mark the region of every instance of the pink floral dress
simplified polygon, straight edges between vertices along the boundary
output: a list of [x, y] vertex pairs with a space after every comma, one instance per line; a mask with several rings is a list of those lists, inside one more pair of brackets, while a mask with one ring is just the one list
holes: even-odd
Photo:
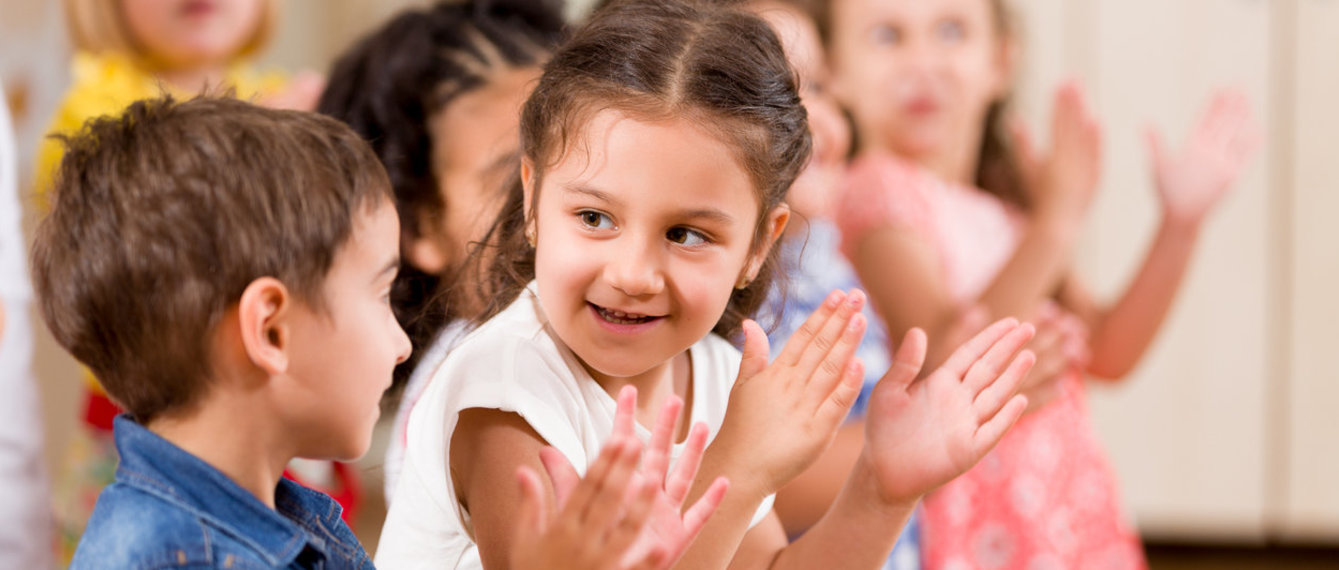
[[[1146, 567], [1140, 543], [1121, 508], [1115, 476], [1091, 425], [1081, 372], [1076, 370], [1062, 380], [1061, 395], [1049, 405], [1020, 419], [997, 447], [974, 468], [925, 498], [922, 534], [922, 558], [925, 570], [1000, 569], [1137, 569]], [[1016, 211], [985, 191], [944, 183], [930, 174], [887, 155], [865, 154], [853, 164], [838, 216], [848, 257], [854, 244], [869, 230], [894, 225], [911, 230], [935, 247], [951, 295], [961, 302], [971, 301], [982, 293], [1015, 250], [1025, 219]]]

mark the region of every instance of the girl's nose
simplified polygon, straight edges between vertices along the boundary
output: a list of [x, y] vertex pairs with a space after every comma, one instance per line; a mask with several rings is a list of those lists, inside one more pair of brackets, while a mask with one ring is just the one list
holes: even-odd
[[624, 243], [629, 247], [621, 247], [612, 252], [605, 266], [603, 276], [606, 282], [612, 287], [629, 296], [635, 297], [658, 294], [663, 290], [665, 283], [660, 256], [654, 246], [655, 240], [647, 239], [627, 239]]

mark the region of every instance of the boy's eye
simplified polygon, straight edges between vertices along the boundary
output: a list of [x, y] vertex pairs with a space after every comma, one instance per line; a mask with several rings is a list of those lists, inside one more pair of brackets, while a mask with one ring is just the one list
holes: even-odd
[[689, 246], [693, 246], [708, 243], [706, 238], [702, 233], [685, 228], [677, 227], [671, 229], [666, 232], [666, 238], [670, 241], [679, 244]]
[[607, 215], [594, 211], [587, 210], [578, 213], [581, 222], [588, 227], [596, 229], [609, 229], [613, 227], [612, 219]]
[[954, 20], [950, 20], [939, 23], [936, 28], [936, 35], [942, 40], [949, 43], [957, 43], [963, 40], [966, 36], [966, 32], [965, 28], [961, 22]]
[[895, 45], [901, 42], [901, 31], [896, 27], [886, 24], [880, 24], [873, 29], [871, 33], [871, 38], [876, 45]]

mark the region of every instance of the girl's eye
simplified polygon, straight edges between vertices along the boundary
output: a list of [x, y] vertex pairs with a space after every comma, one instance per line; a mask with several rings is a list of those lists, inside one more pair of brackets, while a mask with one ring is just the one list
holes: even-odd
[[578, 213], [579, 218], [584, 225], [593, 229], [609, 229], [613, 227], [612, 219], [608, 216], [599, 212], [587, 210]]
[[940, 22], [936, 28], [936, 33], [940, 40], [950, 43], [957, 43], [962, 41], [966, 36], [966, 32], [965, 28], [961, 22], [954, 20]]
[[693, 246], [707, 243], [706, 237], [701, 233], [686, 228], [676, 227], [667, 231], [666, 236], [669, 241], [686, 246]]
[[901, 31], [895, 27], [887, 24], [880, 24], [874, 28], [871, 34], [873, 42], [877, 45], [897, 45], [901, 40]]

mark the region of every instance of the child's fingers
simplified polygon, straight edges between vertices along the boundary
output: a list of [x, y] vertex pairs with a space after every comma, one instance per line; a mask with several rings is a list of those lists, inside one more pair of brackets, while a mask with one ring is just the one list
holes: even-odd
[[970, 393], [975, 396], [998, 378], [1015, 356], [1034, 336], [1035, 330], [1031, 324], [1022, 324], [1011, 331], [995, 343], [991, 347], [978, 361], [971, 366], [963, 381]]
[[819, 308], [815, 310], [787, 341], [776, 361], [787, 366], [797, 365], [811, 342], [823, 329], [825, 324], [838, 310], [846, 300], [847, 294], [841, 291], [833, 291], [827, 297]]
[[[572, 492], [582, 480], [580, 476], [562, 453], [551, 447], [546, 446], [540, 450], [540, 460], [552, 484], [557, 508], [562, 509], [567, 504]], [[607, 446], [602, 452], [601, 457], [608, 453], [616, 453]]]
[[976, 459], [982, 457], [994, 447], [1008, 430], [1021, 416], [1026, 409], [1028, 404], [1027, 398], [1021, 395], [1014, 395], [999, 413], [978, 428], [973, 439], [973, 445]]
[[[578, 482], [572, 488], [565, 502], [560, 502], [560, 508], [564, 513], [573, 512], [579, 516], [583, 516], [597, 492], [604, 486], [605, 481], [616, 465], [635, 463], [635, 456], [629, 452], [635, 440], [628, 438], [611, 438], [605, 444], [596, 460], [587, 471], [584, 478], [578, 478]], [[555, 457], [542, 451], [541, 456], [547, 470], [551, 472], [555, 470], [562, 471], [561, 465], [555, 464], [558, 458], [571, 469], [565, 458]], [[555, 463], [551, 468], [550, 463]]]
[[538, 475], [529, 466], [520, 466], [516, 474], [521, 496], [520, 511], [520, 519], [516, 528], [516, 539], [518, 544], [529, 544], [543, 534], [550, 516], [546, 496], [542, 489]]
[[844, 369], [848, 358], [840, 358], [835, 361], [828, 359], [834, 352], [843, 353], [847, 350], [854, 353], [854, 346], [859, 344], [859, 337], [853, 343], [849, 328], [853, 320], [861, 321], [859, 336], [863, 336], [863, 315], [858, 314], [866, 301], [863, 292], [854, 289], [845, 299], [833, 315], [827, 320], [802, 353], [795, 366], [806, 381], [818, 371], [820, 366], [825, 366], [827, 374], [832, 377], [839, 376]]
[[742, 324], [742, 329], [744, 336], [744, 342], [740, 367], [738, 382], [743, 382], [759, 374], [767, 367], [770, 348], [766, 334], [756, 322], [747, 318]]
[[826, 395], [815, 415], [834, 427], [847, 415], [858, 397], [864, 380], [864, 365], [860, 358], [856, 357], [849, 360], [836, 388]]
[[635, 430], [635, 413], [637, 398], [637, 389], [631, 385], [625, 385], [620, 391], [617, 399], [616, 412], [610, 438], [618, 437], [629, 438], [634, 436]]
[[695, 478], [705, 449], [708, 436], [708, 429], [707, 424], [699, 422], [691, 427], [684, 449], [675, 466], [673, 474], [666, 479], [665, 492], [668, 499], [675, 505], [681, 505], [690, 489]]
[[941, 367], [958, 378], [965, 376], [971, 366], [985, 354], [987, 350], [1008, 333], [1019, 326], [1018, 321], [1012, 318], [1005, 318], [987, 327], [954, 351]]
[[685, 543], [690, 542], [701, 530], [720, 505], [729, 486], [729, 480], [724, 477], [717, 477], [706, 492], [690, 507], [683, 514], [683, 527], [685, 531]]
[[574, 495], [573, 504], [578, 505], [577, 497], [584, 490], [589, 493], [582, 498], [588, 500], [583, 519], [589, 528], [602, 529], [610, 527], [624, 508], [625, 500], [629, 497], [628, 490], [636, 474], [637, 461], [641, 451], [640, 441], [630, 440], [606, 472], [597, 477], [588, 477], [578, 488]]
[[673, 438], [683, 404], [683, 400], [676, 396], [671, 396], [662, 408], [653, 430], [652, 435], [643, 462], [643, 473], [655, 487], [659, 488], [663, 483], [668, 472]]
[[811, 401], [819, 402], [832, 396], [834, 391], [841, 387], [867, 327], [866, 318], [858, 313], [852, 316], [829, 351], [818, 363], [810, 375], [807, 390]]
[[[656, 487], [648, 480], [637, 476], [634, 472], [628, 491], [632, 494], [626, 505], [616, 504], [614, 512], [617, 514], [619, 508], [625, 509], [622, 517], [617, 518], [617, 522], [605, 537], [604, 550], [621, 558], [641, 532], [649, 519], [657, 493]], [[600, 499], [612, 501], [618, 498], [607, 492], [607, 496]]]
[[893, 364], [880, 381], [880, 384], [888, 382], [900, 390], [905, 391], [919, 375], [923, 367], [928, 347], [928, 339], [924, 331], [919, 328], [912, 328], [905, 335], [894, 356]]
[[982, 423], [995, 416], [1004, 405], [1016, 394], [1023, 379], [1036, 361], [1035, 354], [1028, 350], [1023, 350], [1009, 365], [1007, 369], [990, 383], [976, 396], [972, 406], [975, 412], [978, 423]]

